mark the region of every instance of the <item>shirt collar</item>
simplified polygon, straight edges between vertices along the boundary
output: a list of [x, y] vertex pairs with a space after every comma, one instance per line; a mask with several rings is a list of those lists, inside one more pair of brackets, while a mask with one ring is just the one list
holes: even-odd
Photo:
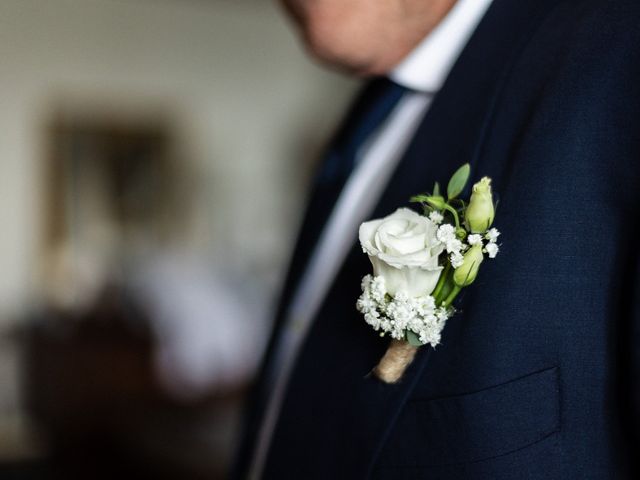
[[435, 93], [441, 88], [454, 64], [480, 21], [493, 0], [458, 0], [446, 16], [422, 41], [389, 75], [391, 80], [409, 89], [427, 93]]

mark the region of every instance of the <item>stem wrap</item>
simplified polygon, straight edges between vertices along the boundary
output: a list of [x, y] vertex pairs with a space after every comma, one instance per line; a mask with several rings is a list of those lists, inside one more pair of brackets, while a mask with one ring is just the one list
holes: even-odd
[[396, 383], [400, 380], [406, 369], [410, 365], [414, 358], [417, 351], [418, 347], [414, 346], [403, 340], [392, 339], [389, 347], [380, 361], [373, 371], [374, 375], [383, 382], [391, 384]]

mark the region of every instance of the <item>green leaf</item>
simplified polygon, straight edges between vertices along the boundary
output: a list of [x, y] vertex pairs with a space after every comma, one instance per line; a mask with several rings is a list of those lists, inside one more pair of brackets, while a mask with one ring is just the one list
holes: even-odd
[[436, 196], [441, 196], [441, 192], [439, 183], [437, 182], [436, 181], [434, 187], [433, 191], [433, 195]]
[[424, 345], [419, 339], [418, 334], [417, 336], [414, 332], [406, 330], [406, 339], [409, 344], [413, 346], [419, 347], [423, 345]]
[[454, 173], [449, 182], [447, 189], [447, 193], [448, 199], [452, 199], [456, 197], [463, 191], [468, 180], [470, 175], [470, 166], [467, 162]]

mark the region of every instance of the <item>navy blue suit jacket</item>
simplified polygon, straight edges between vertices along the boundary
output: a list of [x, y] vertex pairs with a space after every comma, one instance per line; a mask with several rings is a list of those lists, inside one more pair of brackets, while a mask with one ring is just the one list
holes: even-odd
[[[491, 176], [500, 198], [495, 225], [502, 231], [500, 256], [484, 264], [479, 277], [458, 302], [460, 312], [448, 322], [438, 349], [422, 348], [400, 384], [386, 385], [367, 375], [386, 349], [388, 340], [378, 337], [355, 309], [361, 277], [372, 270], [356, 241], [314, 323], [292, 376], [266, 466], [266, 479], [619, 479], [633, 476], [633, 440], [637, 436], [640, 302], [639, 237], [633, 232], [640, 220], [640, 1], [628, 0], [495, 0], [440, 91], [371, 218], [381, 217], [406, 204], [411, 194], [430, 190], [436, 180], [446, 181], [460, 164], [471, 162], [473, 174]], [[259, 377], [239, 456], [237, 475], [247, 466], [264, 404], [264, 390]], [[304, 259], [297, 255], [284, 295], [274, 338]]]

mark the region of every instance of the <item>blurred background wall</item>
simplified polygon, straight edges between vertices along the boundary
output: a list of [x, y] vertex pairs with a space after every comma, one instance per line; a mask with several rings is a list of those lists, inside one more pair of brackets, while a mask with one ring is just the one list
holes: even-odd
[[[79, 386], [79, 404], [87, 404], [82, 374], [63, 366], [95, 362], [97, 375], [110, 370], [114, 377], [97, 396], [109, 396], [129, 367], [119, 354], [122, 344], [148, 358], [151, 397], [162, 397], [161, 417], [182, 425], [193, 411], [215, 412], [218, 397], [236, 391], [224, 408], [233, 416], [263, 345], [272, 306], [298, 223], [312, 167], [357, 84], [316, 67], [303, 55], [291, 28], [272, 1], [253, 0], [0, 0], [0, 379], [0, 463], [49, 459], [67, 424], [55, 418], [64, 408], [50, 410], [54, 404], [76, 405], [63, 395], [65, 382]], [[211, 448], [223, 449], [218, 462], [224, 469], [237, 421], [224, 425], [216, 415], [209, 425], [225, 432]], [[106, 327], [114, 317], [125, 318], [119, 328]], [[97, 359], [93, 342], [107, 353]], [[111, 370], [118, 361], [123, 375]]]

